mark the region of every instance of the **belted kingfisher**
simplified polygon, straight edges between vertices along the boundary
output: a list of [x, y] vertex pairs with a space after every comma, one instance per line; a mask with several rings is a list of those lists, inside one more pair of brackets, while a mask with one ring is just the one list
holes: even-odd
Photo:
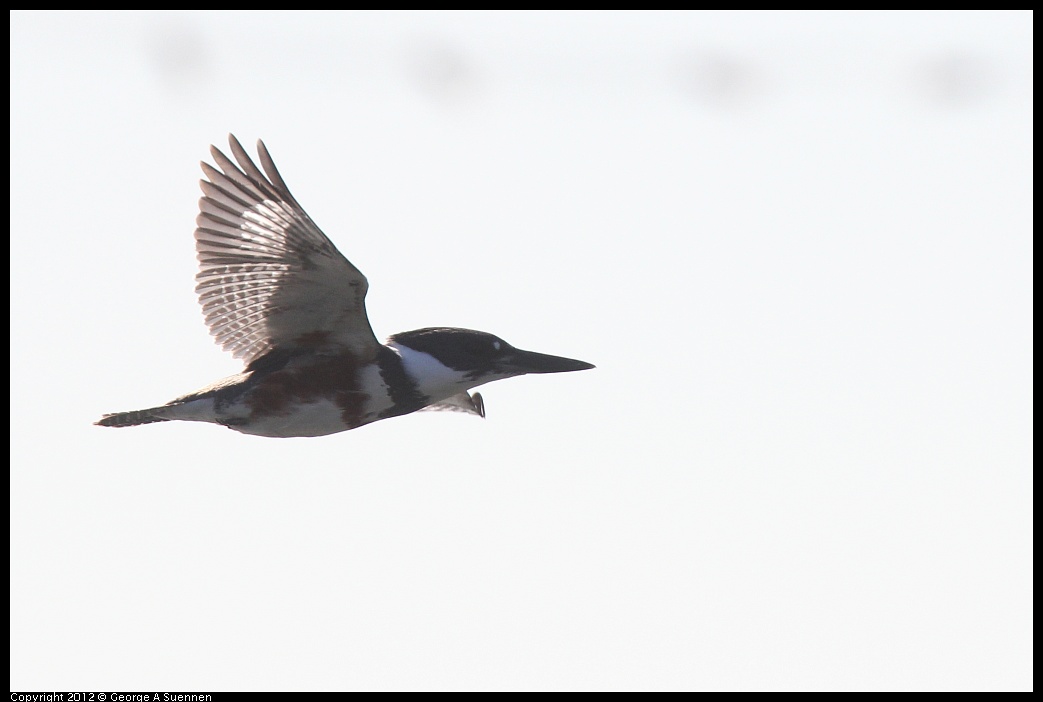
[[199, 267], [196, 290], [211, 334], [221, 346], [246, 363], [244, 371], [155, 408], [104, 415], [96, 424], [113, 428], [176, 420], [216, 423], [246, 434], [274, 437], [322, 436], [424, 409], [448, 409], [486, 416], [481, 395], [467, 391], [486, 382], [529, 373], [552, 373], [592, 369], [592, 363], [522, 350], [489, 333], [456, 328], [435, 327], [394, 334], [382, 345], [374, 335], [365, 308], [368, 279], [337, 250], [291, 194], [262, 141], [256, 142], [263, 174], [234, 136], [229, 135], [230, 150], [239, 166], [213, 145], [210, 152], [220, 171], [205, 162], [195, 239]]

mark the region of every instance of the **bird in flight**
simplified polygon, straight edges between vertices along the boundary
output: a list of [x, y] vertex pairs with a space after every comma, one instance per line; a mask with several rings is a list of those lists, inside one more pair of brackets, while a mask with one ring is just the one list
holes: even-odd
[[373, 333], [364, 305], [369, 283], [363, 274], [342, 255], [293, 197], [260, 139], [256, 144], [263, 173], [233, 135], [228, 136], [234, 162], [213, 145], [210, 152], [217, 168], [203, 162], [202, 196], [195, 235], [199, 269], [196, 289], [210, 332], [221, 346], [247, 365], [240, 373], [154, 408], [104, 415], [96, 424], [112, 428], [177, 420], [215, 423], [246, 434], [274, 437], [303, 437], [333, 434], [384, 419], [427, 409], [446, 409], [486, 416], [482, 395], [467, 391], [491, 381], [531, 373], [553, 373], [592, 369], [592, 363], [517, 349], [493, 334], [459, 328], [433, 327], [395, 334], [382, 345]]

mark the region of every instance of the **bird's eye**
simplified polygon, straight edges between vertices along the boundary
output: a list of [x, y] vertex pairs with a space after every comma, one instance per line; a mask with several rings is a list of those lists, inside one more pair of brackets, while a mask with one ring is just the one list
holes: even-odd
[[496, 351], [500, 351], [501, 349], [501, 343], [498, 341], [494, 341], [492, 345], [493, 345], [493, 349]]

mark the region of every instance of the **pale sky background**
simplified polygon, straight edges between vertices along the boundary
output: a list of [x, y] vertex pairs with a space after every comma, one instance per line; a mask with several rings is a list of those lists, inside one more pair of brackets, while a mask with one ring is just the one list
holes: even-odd
[[[252, 13], [17, 13], [11, 14], [11, 686], [13, 690], [690, 689], [1032, 689], [1032, 14], [1028, 12]], [[597, 371], [511, 379], [483, 387], [489, 418], [424, 412], [320, 439], [264, 439], [205, 424], [169, 423], [116, 431], [91, 425], [104, 413], [158, 405], [240, 369], [209, 337], [192, 290], [199, 161], [231, 131], [250, 147], [261, 136], [296, 197], [371, 284], [368, 307], [377, 336], [435, 324], [488, 330], [523, 348], [588, 360]]]

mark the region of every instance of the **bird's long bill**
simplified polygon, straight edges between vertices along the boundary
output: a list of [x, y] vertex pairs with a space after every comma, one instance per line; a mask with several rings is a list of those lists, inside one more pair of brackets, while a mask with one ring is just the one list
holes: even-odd
[[584, 370], [595, 368], [593, 364], [577, 360], [545, 354], [521, 350], [516, 350], [501, 363], [505, 368], [519, 374], [540, 373], [554, 373]]

